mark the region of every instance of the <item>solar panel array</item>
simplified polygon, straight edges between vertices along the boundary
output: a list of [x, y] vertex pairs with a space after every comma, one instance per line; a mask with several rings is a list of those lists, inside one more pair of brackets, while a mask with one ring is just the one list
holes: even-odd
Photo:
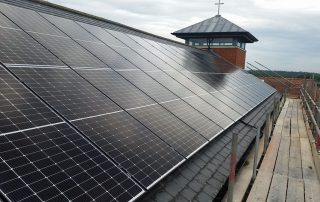
[[137, 198], [222, 132], [273, 94], [276, 91], [254, 77], [239, 70], [214, 55], [165, 40], [145, 38], [30, 10], [0, 3], [0, 81], [1, 87], [0, 104], [0, 191], [8, 200], [17, 201], [129, 201]]

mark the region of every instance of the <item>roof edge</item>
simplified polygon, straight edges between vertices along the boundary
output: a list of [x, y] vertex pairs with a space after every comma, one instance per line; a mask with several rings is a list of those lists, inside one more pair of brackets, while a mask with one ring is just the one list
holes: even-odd
[[227, 32], [211, 33], [207, 32], [197, 33], [174, 33], [176, 32], [170, 33], [173, 35], [179, 38], [183, 39], [192, 38], [192, 37], [197, 38], [201, 38], [205, 37], [216, 38], [235, 37], [245, 38], [247, 43], [251, 43], [259, 41], [256, 37], [251, 34], [251, 33], [247, 31], [245, 32]]
[[186, 45], [184, 43], [167, 38], [156, 35], [149, 32], [144, 31], [136, 28], [131, 27], [127, 25], [110, 20], [94, 15], [80, 11], [57, 4], [42, 0], [26, 0], [28, 1], [40, 4], [51, 7], [69, 12], [87, 17], [104, 22], [108, 23], [125, 28], [126, 28], [133, 31], [138, 32], [151, 36], [164, 40], [168, 41], [182, 45]]

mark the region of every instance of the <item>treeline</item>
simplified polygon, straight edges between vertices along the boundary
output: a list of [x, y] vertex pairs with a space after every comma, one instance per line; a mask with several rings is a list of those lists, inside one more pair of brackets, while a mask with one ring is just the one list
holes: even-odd
[[313, 74], [317, 83], [320, 83], [320, 74], [316, 73], [302, 72], [284, 71], [274, 71], [260, 70], [262, 71], [254, 70], [247, 70], [249, 73], [259, 77], [280, 77], [280, 76], [288, 78], [305, 78], [309, 79], [313, 78]]

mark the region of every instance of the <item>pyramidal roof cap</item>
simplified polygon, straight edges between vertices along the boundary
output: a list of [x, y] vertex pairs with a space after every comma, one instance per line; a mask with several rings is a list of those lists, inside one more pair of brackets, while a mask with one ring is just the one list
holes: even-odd
[[258, 41], [258, 39], [254, 37], [251, 33], [247, 31], [235, 24], [224, 18], [220, 15], [217, 15], [213, 17], [200, 22], [195, 24], [179, 30], [173, 33], [172, 34], [180, 38], [186, 39], [187, 38], [194, 37], [198, 38], [207, 37], [237, 37], [241, 38], [247, 43], [252, 43]]

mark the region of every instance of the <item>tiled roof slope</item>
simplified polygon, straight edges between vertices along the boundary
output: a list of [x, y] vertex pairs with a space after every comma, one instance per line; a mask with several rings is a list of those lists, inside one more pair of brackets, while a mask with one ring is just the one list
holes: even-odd
[[182, 166], [175, 171], [153, 189], [140, 199], [140, 201], [160, 202], [179, 201], [195, 201], [202, 202], [211, 201], [215, 199], [221, 189], [227, 181], [229, 172], [229, 159], [231, 148], [232, 133], [238, 131], [239, 131], [238, 143], [238, 162], [244, 154], [254, 139], [256, 134], [256, 130], [247, 125], [262, 125], [266, 120], [266, 112], [272, 110], [274, 101], [275, 98], [279, 98], [279, 93], [272, 96], [231, 128], [205, 147]]

